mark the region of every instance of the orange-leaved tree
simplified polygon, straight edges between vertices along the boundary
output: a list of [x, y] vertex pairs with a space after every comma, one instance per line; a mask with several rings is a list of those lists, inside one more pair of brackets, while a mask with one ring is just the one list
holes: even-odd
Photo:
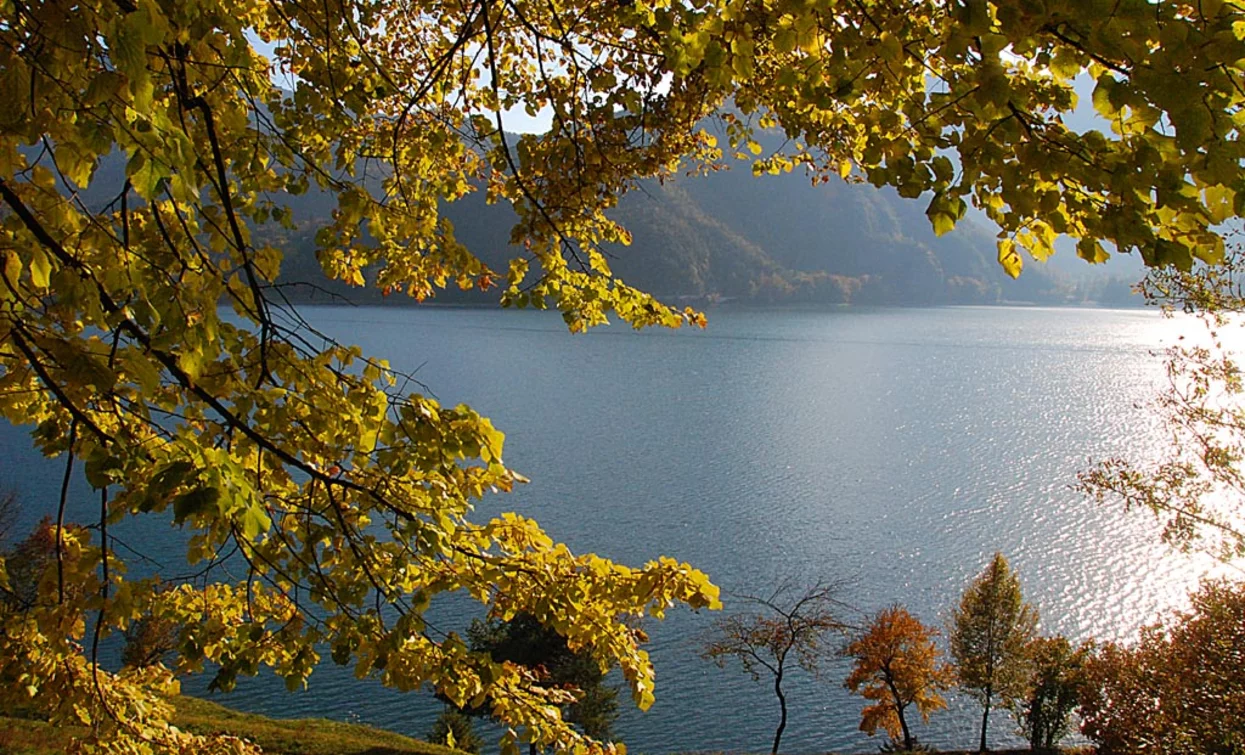
[[951, 670], [940, 659], [940, 652], [935, 642], [938, 631], [922, 623], [901, 605], [896, 604], [878, 612], [865, 630], [844, 649], [843, 654], [855, 661], [845, 685], [848, 689], [873, 703], [863, 709], [860, 729], [872, 736], [881, 728], [896, 742], [902, 741], [905, 750], [912, 750], [916, 742], [906, 712], [912, 705], [926, 723], [932, 712], [946, 707], [946, 702], [939, 692], [949, 686], [952, 678]]
[[1086, 681], [1081, 690], [1081, 729], [1103, 755], [1143, 752], [1167, 755], [1190, 752], [1229, 755], [1245, 752], [1245, 629], [1245, 582], [1206, 580], [1190, 597], [1192, 606], [1142, 630], [1138, 643], [1131, 645], [1107, 643], [1086, 664]]

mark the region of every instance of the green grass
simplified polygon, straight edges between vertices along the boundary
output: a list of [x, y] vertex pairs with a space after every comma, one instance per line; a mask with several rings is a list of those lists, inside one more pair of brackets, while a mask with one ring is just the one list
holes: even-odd
[[[191, 697], [180, 697], [175, 700], [177, 711], [172, 722], [183, 730], [201, 734], [223, 733], [248, 739], [273, 755], [463, 755], [456, 750], [369, 727], [320, 719], [280, 719], [238, 712], [215, 703]], [[44, 722], [0, 716], [0, 755], [59, 755], [66, 752], [73, 737], [82, 734], [84, 730], [76, 727], [53, 727]]]

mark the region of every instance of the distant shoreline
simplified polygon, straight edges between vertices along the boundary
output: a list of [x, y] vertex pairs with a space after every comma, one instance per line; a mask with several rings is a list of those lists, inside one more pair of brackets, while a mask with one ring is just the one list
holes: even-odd
[[[671, 306], [688, 306], [708, 312], [719, 311], [786, 311], [807, 312], [886, 308], [905, 309], [923, 309], [969, 307], [990, 307], [1131, 310], [1142, 310], [1152, 308], [1142, 296], [1135, 296], [1135, 302], [1102, 302], [1096, 301], [1070, 302], [1019, 300], [1005, 300], [994, 302], [899, 303], [895, 302], [839, 303], [754, 303], [733, 299], [720, 299], [707, 301], [702, 297], [666, 297], [656, 296], [658, 300]], [[539, 311], [558, 312], [553, 306], [547, 309], [504, 307], [498, 301], [431, 301], [417, 302], [404, 295], [397, 295], [387, 298], [352, 301], [340, 296], [308, 297], [286, 297], [291, 306], [318, 306], [351, 308], [374, 307], [389, 309], [492, 310], [509, 311]], [[275, 303], [287, 303], [283, 300]]]

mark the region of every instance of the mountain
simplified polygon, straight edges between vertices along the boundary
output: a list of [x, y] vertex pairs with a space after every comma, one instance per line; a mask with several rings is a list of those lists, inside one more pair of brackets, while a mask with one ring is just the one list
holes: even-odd
[[[945, 237], [934, 236], [921, 200], [904, 200], [892, 190], [838, 181], [814, 186], [804, 175], [754, 176], [745, 168], [645, 184], [624, 196], [610, 215], [633, 233], [632, 245], [606, 247], [613, 273], [628, 283], [668, 299], [685, 298], [753, 304], [826, 304], [853, 303], [915, 305], [1017, 301], [1061, 303], [1075, 299], [1076, 291], [1064, 276], [1032, 263], [1017, 281], [1007, 277], [995, 261], [994, 235], [967, 219]], [[495, 269], [504, 270], [508, 259], [522, 251], [507, 244], [514, 216], [509, 208], [486, 204], [474, 194], [444, 209], [460, 240]], [[442, 300], [476, 299], [479, 295], [448, 291]]]
[[[995, 261], [994, 234], [968, 217], [942, 238], [935, 236], [923, 211], [927, 201], [902, 199], [894, 190], [836, 180], [816, 185], [800, 173], [753, 177], [745, 162], [735, 168], [659, 182], [649, 180], [624, 196], [610, 215], [633, 233], [633, 244], [606, 248], [614, 274], [626, 282], [670, 300], [767, 305], [827, 305], [847, 303], [898, 305], [981, 304], [1008, 302], [1075, 303], [1112, 296], [1114, 304], [1128, 303], [1127, 285], [1117, 280], [1080, 281], [1052, 267], [1030, 261], [1018, 281], [1008, 278]], [[505, 272], [509, 259], [524, 251], [507, 243], [515, 217], [508, 205], [487, 205], [479, 191], [442, 208], [460, 240], [494, 270]], [[314, 251], [314, 233], [332, 213], [332, 200], [326, 193], [314, 191], [281, 199], [293, 209], [297, 230], [262, 229], [267, 241], [286, 250], [281, 280], [324, 283]], [[106, 205], [124, 179], [124, 158], [115, 154], [102, 160], [88, 193]], [[325, 302], [328, 295], [340, 295], [359, 303], [381, 303], [380, 291], [329, 284], [321, 291], [290, 289], [291, 295]], [[453, 287], [437, 295], [440, 302], [494, 302], [498, 292], [462, 292]], [[386, 304], [410, 304], [406, 296], [393, 296]]]

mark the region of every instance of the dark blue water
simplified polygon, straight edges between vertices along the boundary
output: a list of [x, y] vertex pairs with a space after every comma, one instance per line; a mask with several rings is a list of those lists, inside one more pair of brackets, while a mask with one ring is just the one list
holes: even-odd
[[[1145, 311], [979, 308], [854, 310], [830, 313], [760, 312], [713, 314], [707, 332], [634, 331], [614, 326], [571, 337], [555, 315], [495, 311], [306, 308], [303, 313], [327, 332], [416, 374], [443, 403], [468, 402], [507, 433], [506, 461], [533, 481], [515, 494], [487, 499], [477, 518], [512, 509], [528, 514], [577, 551], [593, 551], [632, 564], [667, 554], [702, 567], [727, 591], [760, 592], [782, 580], [852, 579], [843, 599], [869, 611], [899, 600], [927, 622], [941, 626], [967, 580], [1001, 549], [1021, 574], [1027, 597], [1039, 606], [1044, 630], [1078, 637], [1123, 638], [1179, 600], [1208, 564], [1170, 553], [1156, 543], [1153, 522], [1092, 505], [1069, 487], [1089, 460], [1120, 453], [1143, 458], [1159, 449], [1164, 436], [1142, 403], [1162, 384], [1161, 361], [1150, 352], [1195, 325]], [[713, 616], [683, 612], [649, 628], [658, 675], [657, 702], [648, 713], [626, 710], [617, 731], [635, 752], [768, 749], [778, 710], [767, 687], [697, 656]], [[313, 674], [309, 689], [289, 696], [277, 679], [245, 680], [223, 703], [262, 713], [360, 720], [422, 737], [440, 708], [429, 694], [393, 694], [328, 665]], [[846, 669], [831, 663], [821, 680], [794, 676], [785, 751], [872, 751], [880, 744], [857, 731], [861, 702], [840, 688]], [[0, 430], [3, 476], [34, 501], [53, 501], [61, 467], [33, 458], [20, 431]], [[978, 716], [969, 703], [954, 701], [917, 735], [935, 745], [971, 747]], [[176, 574], [178, 533], [161, 522], [147, 522], [128, 531], [145, 543], [166, 542], [161, 572]], [[1001, 743], [1014, 728], [1006, 715], [997, 715], [995, 733]], [[465, 624], [466, 616], [451, 606], [440, 621]]]

